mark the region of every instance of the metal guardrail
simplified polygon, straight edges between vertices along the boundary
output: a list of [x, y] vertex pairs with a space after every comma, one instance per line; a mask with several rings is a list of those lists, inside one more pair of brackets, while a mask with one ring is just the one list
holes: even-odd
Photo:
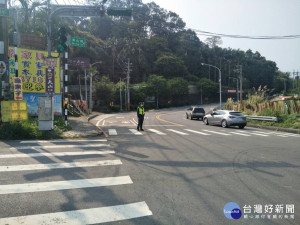
[[253, 116], [245, 115], [246, 118], [254, 120], [270, 121], [278, 122], [278, 118], [276, 117], [261, 116]]

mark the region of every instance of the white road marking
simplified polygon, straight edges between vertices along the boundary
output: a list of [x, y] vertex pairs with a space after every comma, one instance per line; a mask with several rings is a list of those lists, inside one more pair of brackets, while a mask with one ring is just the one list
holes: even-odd
[[182, 135], [189, 135], [189, 134], [175, 130], [171, 129], [166, 129], [169, 131]]
[[230, 133], [243, 136], [252, 136], [250, 135], [241, 133], [235, 132], [230, 132]]
[[105, 120], [103, 120], [102, 125], [103, 127], [105, 124]]
[[265, 134], [271, 134], [276, 135], [282, 137], [286, 136], [295, 137], [300, 137], [300, 136], [299, 134], [295, 134], [280, 132], [269, 132], [265, 133], [267, 132], [254, 131], [253, 132]]
[[87, 139], [83, 140], [59, 140], [43, 141], [42, 140], [36, 141], [21, 141], [20, 143], [24, 144], [28, 143], [26, 144], [41, 143], [60, 143], [77, 142], [105, 142], [108, 140], [106, 139]]
[[252, 132], [252, 133], [244, 131], [237, 131], [240, 132], [252, 135], [262, 136], [266, 137], [269, 136], [269, 135], [257, 133]]
[[96, 126], [100, 126], [98, 125], [104, 120], [114, 115], [107, 115], [105, 116], [96, 123]]
[[35, 192], [52, 191], [72, 189], [86, 188], [106, 186], [110, 186], [128, 184], [132, 184], [133, 182], [129, 176], [121, 176], [119, 177], [94, 178], [92, 179], [70, 180], [62, 181], [48, 182], [32, 183], [18, 184], [4, 185], [0, 185], [0, 194], [9, 194], [24, 193]]
[[114, 151], [87, 151], [85, 152], [65, 152], [47, 153], [37, 153], [19, 154], [12, 154], [0, 155], [0, 158], [25, 158], [44, 157], [48, 157], [55, 156], [53, 157], [63, 156], [67, 156], [86, 155], [100, 155], [109, 154], [113, 154], [116, 152]]
[[204, 135], [212, 135], [210, 134], [209, 134], [197, 131], [188, 129], [183, 129], [190, 132], [199, 134]]
[[142, 133], [134, 129], [129, 129], [133, 134], [138, 135], [144, 135]]
[[135, 124], [136, 125], [139, 123], [133, 118], [133, 121]]
[[116, 136], [117, 134], [117, 133], [116, 129], [109, 129], [109, 135], [112, 136]]
[[93, 145], [47, 145], [43, 146], [43, 145], [32, 146], [28, 146], [12, 147], [9, 149], [13, 150], [36, 149], [46, 149], [63, 148], [83, 148], [106, 147], [111, 146], [108, 144], [97, 144]]
[[19, 225], [19, 224], [26, 225], [30, 225], [53, 224], [57, 225], [64, 224], [80, 225], [87, 224], [94, 224], [110, 222], [118, 221], [136, 218], [148, 216], [153, 215], [148, 206], [145, 202], [138, 202], [134, 203], [114, 206], [95, 208], [77, 210], [53, 213], [32, 215], [15, 217], [3, 218], [0, 219], [0, 224]]
[[222, 133], [208, 130], [204, 130], [203, 128], [203, 131], [213, 133], [222, 135], [227, 136], [232, 135], [230, 134]]
[[157, 130], [153, 129], [149, 129], [149, 131], [150, 131], [157, 134], [162, 135], [166, 135], [166, 134]]
[[42, 164], [33, 164], [25, 165], [5, 166], [0, 166], [0, 172], [22, 171], [33, 170], [44, 170], [72, 168], [85, 167], [104, 166], [116, 165], [120, 165], [123, 163], [119, 160], [106, 160], [104, 161], [90, 161], [80, 162], [66, 163], [62, 163]]

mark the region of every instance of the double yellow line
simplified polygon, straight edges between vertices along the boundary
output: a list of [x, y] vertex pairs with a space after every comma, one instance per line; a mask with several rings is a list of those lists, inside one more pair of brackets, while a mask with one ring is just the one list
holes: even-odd
[[174, 125], [181, 126], [185, 126], [181, 124], [180, 124], [165, 120], [160, 118], [161, 116], [166, 115], [177, 113], [179, 112], [173, 112], [175, 113], [161, 114], [156, 116], [156, 119], [161, 121], [164, 122]]

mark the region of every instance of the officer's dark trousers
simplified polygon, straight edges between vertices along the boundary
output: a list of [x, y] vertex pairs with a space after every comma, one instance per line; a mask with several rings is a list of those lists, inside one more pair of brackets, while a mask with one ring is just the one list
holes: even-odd
[[138, 130], [142, 130], [143, 123], [144, 119], [144, 115], [139, 115], [138, 118], [138, 124], [137, 128]]

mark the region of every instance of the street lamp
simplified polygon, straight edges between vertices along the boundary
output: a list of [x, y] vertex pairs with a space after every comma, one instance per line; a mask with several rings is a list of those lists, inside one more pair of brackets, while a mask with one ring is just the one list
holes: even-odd
[[[90, 73], [90, 88], [89, 92], [90, 90], [89, 103], [89, 107], [92, 112], [92, 104], [93, 106], [92, 101], [92, 79], [93, 75], [91, 71]], [[96, 62], [90, 65], [90, 68], [95, 65], [97, 64], [101, 64], [103, 62], [101, 61], [97, 62]], [[87, 88], [86, 89], [87, 91]]]
[[220, 99], [220, 111], [222, 109], [221, 104], [222, 104], [222, 100], [221, 87], [221, 70], [217, 67], [216, 66], [204, 63], [201, 63], [201, 65], [203, 65], [215, 68], [216, 69], [219, 71], [219, 85]]

